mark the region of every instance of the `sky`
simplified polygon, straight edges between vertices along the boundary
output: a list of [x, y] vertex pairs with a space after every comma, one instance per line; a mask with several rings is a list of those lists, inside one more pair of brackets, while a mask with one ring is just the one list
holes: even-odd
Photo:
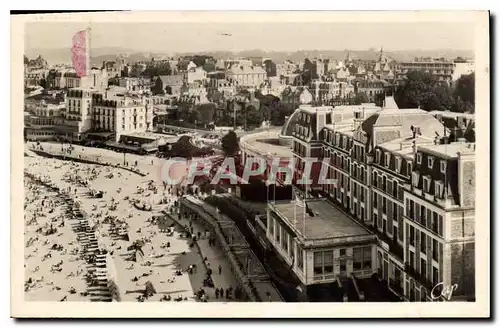
[[[219, 50], [230, 51], [237, 51], [259, 49], [269, 51], [325, 50], [365, 50], [373, 47], [377, 49], [383, 46], [384, 50], [390, 51], [419, 49], [424, 50], [444, 49], [467, 50], [474, 50], [474, 28], [463, 22], [387, 23], [323, 23], [288, 23], [284, 22], [272, 23], [184, 23], [91, 23], [92, 35], [92, 48], [117, 47], [146, 52], [164, 52], [169, 53], [180, 52], [215, 51]], [[59, 22], [28, 22], [25, 27], [25, 49], [49, 49], [71, 47], [71, 40], [74, 33], [87, 27], [85, 23], [73, 22], [69, 23]], [[223, 33], [232, 34], [224, 37]]]

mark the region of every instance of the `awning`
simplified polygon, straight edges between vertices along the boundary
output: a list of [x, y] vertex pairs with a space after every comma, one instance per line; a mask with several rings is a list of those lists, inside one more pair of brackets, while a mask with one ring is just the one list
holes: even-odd
[[141, 148], [139, 147], [122, 144], [112, 141], [108, 141], [104, 144], [107, 146], [118, 149], [125, 150], [133, 151], [137, 151]]
[[101, 139], [109, 139], [109, 138], [114, 136], [116, 134], [112, 132], [88, 132], [90, 133], [86, 133], [87, 138], [88, 137], [92, 137], [90, 139], [96, 138]]

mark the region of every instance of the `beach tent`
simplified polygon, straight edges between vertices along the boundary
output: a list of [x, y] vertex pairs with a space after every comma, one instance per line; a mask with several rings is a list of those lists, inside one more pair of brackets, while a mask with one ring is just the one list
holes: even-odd
[[150, 297], [157, 293], [151, 281], [148, 280], [145, 284], [145, 295], [146, 297]]

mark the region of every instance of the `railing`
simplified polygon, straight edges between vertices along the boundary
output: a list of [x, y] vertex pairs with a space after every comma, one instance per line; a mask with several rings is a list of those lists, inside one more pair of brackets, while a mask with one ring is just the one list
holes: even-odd
[[[232, 221], [223, 214], [217, 211], [211, 206], [191, 196], [187, 196], [181, 200], [181, 203], [200, 214], [212, 225], [222, 245], [224, 252], [228, 257], [239, 279], [242, 283], [252, 301], [261, 301], [263, 298], [257, 291], [252, 282], [242, 271], [243, 264], [238, 260], [227, 241], [226, 236], [220, 226], [221, 218], [225, 218], [228, 221]], [[253, 261], [258, 261], [254, 254]], [[256, 265], [263, 267], [259, 261]], [[201, 214], [199, 210], [202, 210]], [[281, 294], [280, 296], [282, 300]]]

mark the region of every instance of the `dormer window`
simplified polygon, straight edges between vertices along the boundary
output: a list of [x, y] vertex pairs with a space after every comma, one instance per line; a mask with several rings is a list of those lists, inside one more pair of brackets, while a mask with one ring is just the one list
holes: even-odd
[[376, 151], [376, 162], [379, 163], [380, 163], [380, 151], [378, 148]]
[[421, 153], [417, 153], [417, 164], [421, 164], [422, 160], [422, 155]]
[[423, 188], [424, 192], [428, 193], [430, 190], [430, 179], [427, 177], [423, 177]]
[[443, 194], [443, 189], [444, 191], [443, 184], [443, 183], [439, 181], [436, 181], [435, 184], [435, 196], [438, 198], [442, 198]]
[[385, 155], [385, 166], [388, 167], [389, 167], [390, 161], [390, 155], [391, 154], [387, 153]]
[[428, 160], [428, 168], [431, 169], [433, 168], [434, 159], [433, 157], [429, 157]]
[[419, 173], [417, 172], [412, 172], [412, 183], [414, 187], [418, 187], [419, 181]]
[[412, 166], [411, 162], [408, 162], [407, 165], [407, 176], [411, 176], [410, 175], [412, 171]]
[[445, 173], [446, 171], [446, 161], [442, 160], [440, 162], [440, 171], [441, 173]]
[[399, 157], [395, 157], [395, 172], [399, 173], [400, 170], [401, 160]]

